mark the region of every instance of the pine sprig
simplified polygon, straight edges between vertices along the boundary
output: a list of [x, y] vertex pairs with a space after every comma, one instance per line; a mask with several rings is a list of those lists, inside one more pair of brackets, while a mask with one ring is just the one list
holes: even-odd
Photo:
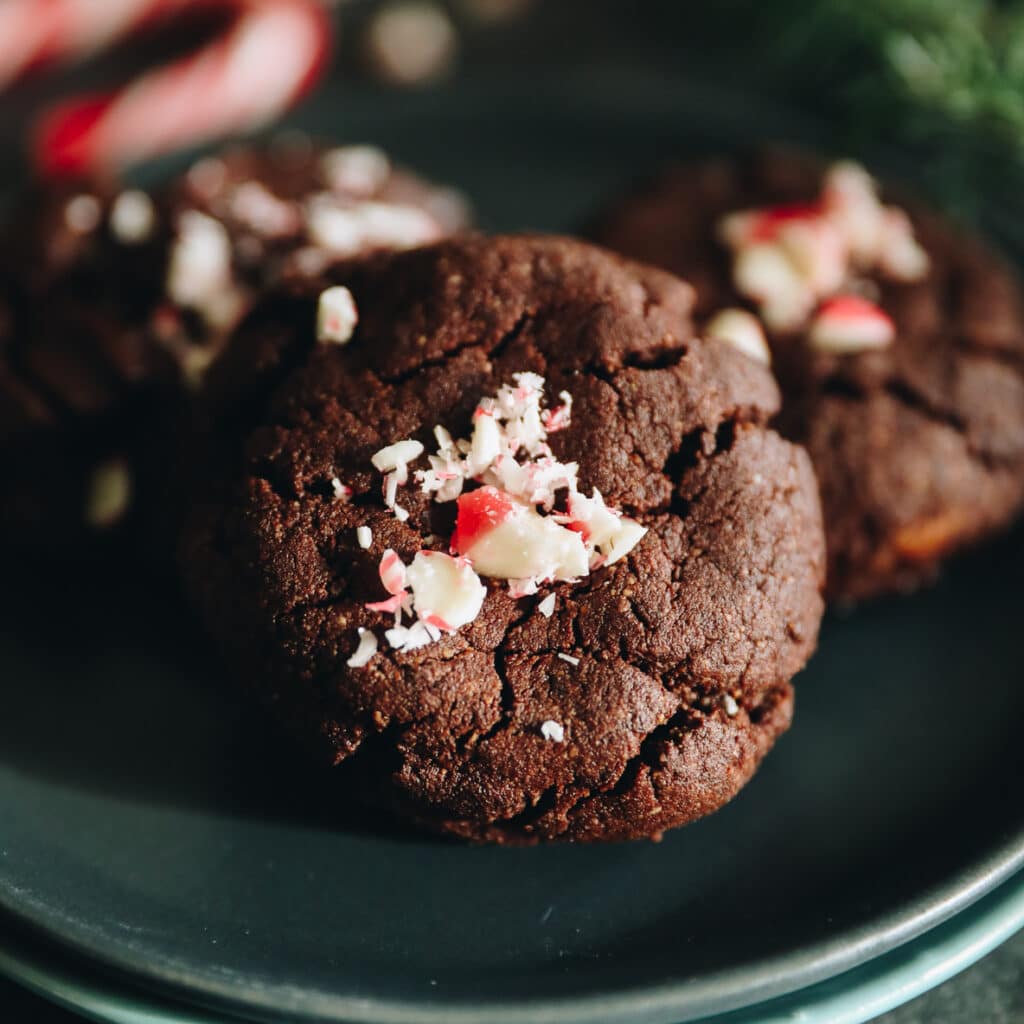
[[965, 212], [977, 212], [977, 197], [998, 197], [1019, 207], [1024, 190], [1024, 0], [778, 0], [770, 5], [735, 0], [725, 6], [752, 26], [747, 37], [759, 41], [759, 64], [793, 101], [820, 109], [851, 143], [888, 143], [919, 156], [921, 172], [933, 189]]

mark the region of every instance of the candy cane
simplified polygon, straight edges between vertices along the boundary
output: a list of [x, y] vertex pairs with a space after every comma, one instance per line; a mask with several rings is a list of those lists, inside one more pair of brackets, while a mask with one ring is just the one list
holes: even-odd
[[[55, 175], [77, 174], [138, 161], [230, 132], [254, 128], [275, 118], [301, 97], [317, 79], [326, 61], [331, 36], [329, 18], [319, 0], [212, 0], [203, 7], [227, 10], [235, 15], [224, 33], [193, 55], [147, 73], [119, 90], [72, 99], [46, 111], [37, 123], [32, 154], [42, 171]], [[192, 0], [6, 0], [0, 7], [0, 88], [39, 66], [88, 56], [156, 20], [201, 6]]]

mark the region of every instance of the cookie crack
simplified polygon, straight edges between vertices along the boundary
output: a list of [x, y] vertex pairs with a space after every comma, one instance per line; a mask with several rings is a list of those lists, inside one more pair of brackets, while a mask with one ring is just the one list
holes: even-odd
[[534, 316], [532, 312], [526, 311], [519, 316], [509, 330], [503, 333], [499, 339], [491, 346], [484, 345], [481, 338], [475, 337], [452, 347], [437, 357], [420, 361], [413, 367], [395, 374], [384, 374], [377, 371], [373, 371], [379, 382], [393, 387], [400, 386], [419, 376], [425, 371], [430, 369], [443, 368], [462, 352], [478, 348], [484, 349], [490, 359], [498, 358], [522, 333], [528, 323], [532, 322]]

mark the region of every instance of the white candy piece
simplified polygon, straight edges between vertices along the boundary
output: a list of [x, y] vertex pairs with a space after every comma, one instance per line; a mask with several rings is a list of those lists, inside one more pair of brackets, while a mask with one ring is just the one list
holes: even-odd
[[565, 653], [559, 652], [557, 656], [558, 658], [575, 667], [580, 664], [580, 659]]
[[895, 280], [906, 282], [913, 282], [921, 280], [926, 277], [930, 268], [930, 260], [927, 253], [914, 237], [911, 221], [905, 212], [892, 207], [886, 207], [883, 215], [879, 259], [879, 265], [882, 271]]
[[379, 567], [379, 576], [386, 591], [393, 596], [402, 594], [407, 586], [407, 568], [394, 550], [389, 548], [383, 553]]
[[294, 205], [277, 197], [259, 182], [249, 181], [238, 185], [231, 193], [230, 205], [231, 215], [240, 223], [261, 236], [267, 238], [281, 237], [296, 232], [300, 225], [300, 217]]
[[352, 209], [339, 205], [333, 197], [321, 195], [312, 198], [307, 204], [305, 215], [307, 233], [314, 244], [336, 256], [349, 256], [358, 254], [364, 244], [363, 230], [358, 218]]
[[565, 529], [552, 518], [540, 515], [531, 507], [513, 501], [507, 517], [486, 529], [480, 530], [461, 553], [468, 557], [480, 575], [501, 579], [523, 579], [573, 581], [589, 573], [589, 560], [581, 534]]
[[537, 611], [546, 618], [550, 618], [554, 613], [556, 602], [556, 595], [551, 593], [537, 604]]
[[757, 317], [748, 311], [736, 308], [730, 308], [721, 311], [712, 318], [705, 328], [706, 337], [724, 342], [751, 359], [766, 365], [771, 365], [771, 354], [760, 322]]
[[474, 417], [474, 425], [469, 456], [467, 460], [466, 475], [475, 476], [483, 473], [502, 452], [502, 442], [501, 433], [493, 413], [479, 408]]
[[734, 262], [733, 273], [734, 284], [740, 293], [758, 301], [765, 301], [782, 295], [794, 297], [808, 295], [807, 302], [813, 302], [813, 297], [807, 284], [797, 268], [779, 245], [771, 243], [755, 243], [740, 250]]
[[785, 293], [771, 297], [760, 305], [760, 315], [765, 325], [771, 330], [788, 332], [796, 330], [804, 325], [812, 312], [815, 304], [815, 298], [812, 292], [808, 289], [797, 292]]
[[841, 161], [831, 166], [825, 174], [823, 196], [828, 215], [838, 226], [844, 237], [854, 263], [869, 267], [877, 258], [879, 251], [882, 211], [874, 180], [863, 167], [853, 161]]
[[442, 635], [442, 631], [435, 626], [422, 620], [418, 620], [408, 627], [398, 625], [386, 631], [385, 636], [392, 648], [404, 651], [411, 651], [428, 645], [440, 639]]
[[227, 178], [227, 166], [223, 161], [215, 157], [205, 157], [194, 163], [189, 169], [186, 176], [189, 187], [200, 197], [208, 199], [221, 190]]
[[559, 722], [552, 720], [545, 720], [540, 727], [540, 733], [545, 740], [558, 743], [563, 743], [565, 736], [564, 728]]
[[179, 233], [170, 253], [166, 286], [169, 297], [178, 305], [202, 310], [215, 307], [226, 291], [231, 290], [231, 243], [224, 226], [219, 222], [197, 211], [190, 210], [183, 213], [179, 220]]
[[363, 525], [356, 528], [356, 537], [359, 547], [364, 550], [368, 550], [372, 546], [373, 536], [372, 531], [370, 527]]
[[413, 596], [413, 609], [420, 619], [446, 632], [450, 632], [473, 621], [479, 613], [487, 591], [477, 574], [465, 559], [454, 558], [442, 552], [419, 551], [407, 570], [407, 580]]
[[378, 147], [369, 145], [353, 145], [333, 148], [324, 153], [320, 161], [321, 172], [329, 187], [337, 191], [360, 196], [373, 195], [383, 187], [391, 173], [391, 165], [387, 154]]
[[829, 294], [843, 285], [847, 270], [847, 249], [843, 236], [834, 224], [823, 218], [812, 219], [797, 219], [784, 223], [778, 230], [777, 243], [808, 287], [817, 295]]
[[335, 499], [345, 501], [349, 501], [353, 491], [336, 476], [330, 479], [332, 494]]
[[458, 46], [458, 33], [450, 17], [442, 7], [427, 0], [401, 0], [378, 9], [371, 20], [366, 38], [369, 54], [378, 73], [388, 80], [403, 84], [417, 83], [438, 76], [450, 65]]
[[362, 202], [356, 209], [366, 244], [372, 247], [401, 250], [425, 245], [440, 239], [442, 232], [434, 218], [418, 207], [402, 204], [371, 202]]
[[634, 520], [607, 508], [599, 491], [595, 489], [591, 498], [575, 492], [570, 494], [568, 506], [572, 522], [583, 528], [583, 535], [587, 544], [596, 549], [602, 557], [601, 564], [612, 564], [623, 557], [636, 546], [648, 530]]
[[147, 194], [140, 190], [128, 190], [119, 194], [112, 206], [109, 215], [110, 230], [116, 239], [126, 245], [140, 244], [151, 237], [156, 223], [156, 212], [153, 202]]
[[725, 694], [722, 700], [723, 706], [727, 716], [731, 718], [736, 716], [739, 712], [739, 705], [731, 694]]
[[719, 220], [716, 230], [716, 236], [721, 243], [733, 249], [738, 249], [746, 245], [751, 241], [754, 227], [761, 215], [758, 210], [744, 210], [734, 212], [723, 217]]
[[631, 518], [623, 516], [619, 521], [618, 529], [599, 549], [604, 556], [604, 564], [609, 565], [613, 564], [629, 553], [640, 542], [647, 532], [647, 528]]
[[308, 201], [306, 209], [306, 226], [311, 239], [315, 244], [338, 256], [351, 256], [370, 249], [409, 249], [438, 240], [443, 233], [437, 221], [424, 210], [412, 205], [369, 201], [345, 202], [330, 194], [319, 194]]
[[381, 449], [372, 456], [371, 462], [377, 470], [383, 473], [393, 472], [413, 461], [423, 454], [424, 448], [420, 441], [406, 439]]
[[131, 502], [133, 487], [131, 473], [127, 464], [123, 459], [115, 458], [98, 466], [94, 471], [91, 479], [85, 507], [85, 519], [87, 524], [94, 529], [104, 529], [116, 525], [123, 517]]
[[81, 234], [85, 234], [94, 230], [99, 224], [102, 217], [102, 206], [97, 197], [87, 194], [81, 194], [71, 198], [66, 204], [64, 210], [65, 222], [70, 229]]
[[318, 299], [317, 322], [317, 340], [322, 343], [346, 344], [351, 338], [358, 321], [358, 313], [354, 298], [348, 288], [341, 286], [332, 286], [322, 291]]
[[353, 668], [364, 667], [378, 651], [378, 641], [376, 636], [372, 631], [359, 627], [358, 629], [359, 643], [356, 650], [346, 663], [348, 667]]
[[812, 322], [808, 336], [810, 345], [818, 351], [839, 355], [852, 354], [885, 348], [891, 344], [895, 337], [895, 327], [891, 319], [880, 309], [872, 303], [858, 296], [840, 296], [824, 304]]

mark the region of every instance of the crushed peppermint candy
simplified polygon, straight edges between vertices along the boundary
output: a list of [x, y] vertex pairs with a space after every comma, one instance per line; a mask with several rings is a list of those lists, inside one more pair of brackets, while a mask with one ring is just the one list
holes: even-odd
[[373, 536], [371, 528], [362, 524], [356, 530], [356, 537], [359, 547], [364, 550], [368, 550], [371, 546], [373, 541]]
[[277, 238], [294, 234], [301, 228], [302, 220], [299, 211], [293, 203], [280, 199], [262, 184], [256, 181], [246, 181], [232, 188], [229, 202], [231, 215], [237, 222], [264, 238]]
[[356, 650], [346, 663], [348, 667], [355, 668], [364, 667], [378, 650], [378, 641], [376, 636], [372, 631], [359, 627], [358, 632], [359, 642]]
[[820, 196], [811, 203], [789, 204], [728, 214], [718, 223], [718, 238], [734, 252], [733, 277], [738, 292], [754, 301], [767, 326], [780, 330], [795, 330], [804, 327], [821, 301], [849, 287], [858, 274], [874, 271], [900, 282], [920, 281], [929, 271], [929, 257], [915, 237], [912, 222], [903, 210], [880, 202], [876, 183], [862, 166], [852, 162], [839, 162], [826, 169]]
[[743, 309], [728, 308], [717, 313], [706, 326], [705, 333], [709, 339], [721, 341], [750, 358], [765, 365], [771, 365], [771, 354], [760, 321], [751, 313]]
[[80, 234], [86, 234], [98, 227], [102, 217], [102, 205], [97, 197], [89, 194], [80, 194], [71, 198], [66, 204], [64, 210], [64, 217], [66, 225], [72, 230]]
[[397, 518], [404, 522], [408, 517], [408, 511], [397, 503], [397, 488], [408, 483], [408, 463], [418, 459], [424, 452], [424, 446], [418, 441], [407, 439], [381, 449], [375, 453], [371, 460], [374, 467], [384, 474], [383, 491], [385, 505], [392, 510]]
[[232, 251], [230, 239], [224, 225], [213, 218], [194, 210], [188, 210], [181, 214], [178, 223], [178, 236], [171, 248], [168, 265], [166, 286], [168, 296], [179, 306], [195, 308], [209, 320], [220, 320], [223, 309], [237, 293], [232, 280]]
[[318, 341], [322, 343], [346, 344], [351, 339], [358, 320], [358, 313], [354, 298], [348, 288], [341, 286], [332, 286], [321, 292], [318, 302], [316, 334]]
[[722, 704], [727, 716], [731, 718], [736, 716], [739, 712], [739, 706], [733, 695], [726, 693], [722, 699]]
[[554, 720], [545, 720], [540, 727], [540, 733], [545, 740], [558, 743], [563, 743], [565, 736], [565, 731], [563, 725]]
[[[519, 373], [493, 397], [482, 398], [473, 415], [471, 437], [456, 440], [444, 426], [435, 426], [436, 453], [427, 456], [429, 468], [414, 473], [421, 490], [438, 502], [457, 502], [456, 526], [449, 545], [450, 553], [424, 549], [417, 552], [408, 567], [391, 548], [383, 553], [379, 572], [388, 598], [367, 604], [368, 610], [395, 615], [395, 625], [384, 634], [390, 646], [408, 652], [433, 642], [476, 619], [487, 592], [480, 576], [506, 580], [514, 600], [537, 593], [540, 584], [575, 581], [626, 556], [647, 533], [640, 523], [607, 506], [596, 488], [589, 497], [578, 491], [577, 464], [558, 462], [547, 442], [548, 434], [571, 426], [572, 397], [562, 391], [559, 406], [543, 411], [544, 378], [532, 373]], [[401, 521], [409, 515], [397, 502], [398, 490], [409, 482], [409, 466], [425, 453], [422, 443], [406, 438], [377, 451], [370, 461], [383, 476], [384, 502]], [[556, 595], [550, 594], [537, 605], [542, 616], [552, 616]], [[579, 659], [559, 655], [575, 666]], [[410, 626], [403, 623], [403, 615], [413, 618]]]
[[353, 256], [372, 249], [410, 249], [439, 240], [444, 232], [435, 218], [421, 208], [407, 204], [344, 200], [331, 193], [318, 193], [307, 201], [305, 209], [306, 230], [313, 243], [338, 257]]
[[324, 179], [330, 188], [337, 191], [362, 196], [374, 195], [384, 186], [391, 174], [391, 165], [387, 154], [378, 147], [370, 145], [352, 145], [333, 148], [324, 153], [320, 160], [320, 169]]
[[156, 224], [156, 211], [152, 200], [144, 191], [132, 189], [120, 193], [112, 204], [109, 216], [110, 231], [118, 241], [126, 245], [133, 245], [143, 243], [151, 236]]
[[486, 588], [468, 561], [440, 552], [424, 550], [417, 553], [407, 571], [408, 584], [412, 592], [413, 609], [420, 619], [444, 632], [452, 632], [476, 619], [486, 595]]
[[573, 666], [578, 666], [580, 663], [580, 659], [562, 652], [559, 652], [557, 656], [559, 659], [564, 661]]
[[346, 502], [350, 500], [352, 496], [352, 488], [346, 485], [337, 477], [332, 477], [330, 482], [334, 499]]
[[840, 295], [828, 300], [822, 304], [811, 323], [808, 336], [811, 347], [826, 353], [844, 355], [885, 348], [891, 344], [895, 337], [895, 326], [891, 318], [879, 307], [865, 298], [854, 295]]
[[582, 534], [565, 528], [552, 516], [543, 516], [532, 507], [515, 500], [506, 493], [489, 486], [461, 495], [458, 500], [458, 517], [451, 544], [454, 551], [469, 558], [485, 576], [511, 580], [574, 580], [588, 574], [589, 560]]

